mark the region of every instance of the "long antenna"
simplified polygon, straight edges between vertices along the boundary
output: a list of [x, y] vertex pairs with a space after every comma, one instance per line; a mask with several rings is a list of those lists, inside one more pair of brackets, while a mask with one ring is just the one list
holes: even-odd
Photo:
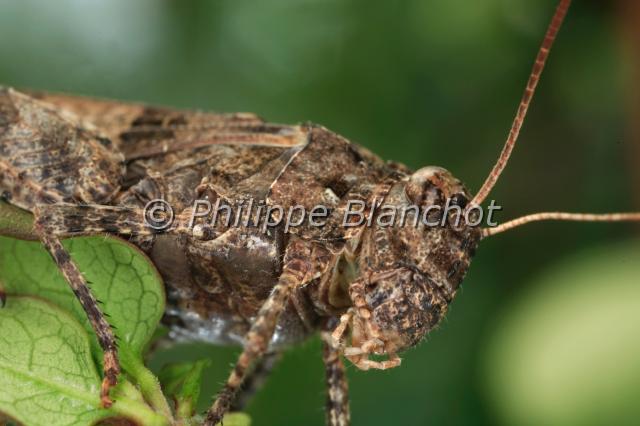
[[541, 213], [537, 213], [521, 217], [507, 222], [495, 227], [482, 229], [482, 234], [483, 238], [499, 234], [523, 225], [534, 222], [552, 220], [586, 222], [625, 222], [640, 221], [640, 213], [625, 213], [593, 214], [569, 213], [561, 212], [545, 212]]
[[557, 8], [549, 26], [541, 47], [539, 51], [522, 98], [520, 103], [507, 140], [497, 161], [489, 175], [480, 189], [469, 205], [480, 205], [486, 198], [493, 188], [507, 164], [517, 140], [524, 120], [551, 48], [569, 8], [572, 0], [561, 0]]

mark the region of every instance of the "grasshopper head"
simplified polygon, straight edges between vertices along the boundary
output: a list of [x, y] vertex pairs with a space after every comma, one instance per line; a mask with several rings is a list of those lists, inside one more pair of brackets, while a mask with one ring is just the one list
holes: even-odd
[[[384, 343], [374, 352], [380, 355], [396, 353], [415, 345], [443, 318], [447, 310], [448, 301], [444, 293], [431, 283], [425, 275], [407, 268], [399, 268], [374, 274], [364, 286], [364, 298], [368, 319], [361, 318], [367, 339], [376, 338]], [[357, 310], [356, 316], [362, 315], [362, 310]]]
[[[376, 220], [363, 238], [358, 267], [359, 277], [350, 287], [352, 306], [352, 346], [364, 346], [373, 354], [392, 354], [415, 345], [442, 320], [467, 270], [481, 236], [481, 228], [469, 225], [464, 215], [466, 205], [471, 198], [461, 182], [444, 169], [437, 167], [426, 167], [399, 181], [391, 188], [383, 204], [378, 214], [378, 219], [388, 211], [395, 210], [397, 214], [394, 224]], [[469, 219], [478, 219], [472, 215]]]

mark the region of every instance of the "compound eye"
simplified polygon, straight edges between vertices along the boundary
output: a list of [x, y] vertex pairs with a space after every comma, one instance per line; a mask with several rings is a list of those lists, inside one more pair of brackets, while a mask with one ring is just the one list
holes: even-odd
[[469, 201], [466, 196], [462, 193], [455, 193], [451, 198], [451, 205], [458, 206], [464, 209], [466, 208], [469, 202]]

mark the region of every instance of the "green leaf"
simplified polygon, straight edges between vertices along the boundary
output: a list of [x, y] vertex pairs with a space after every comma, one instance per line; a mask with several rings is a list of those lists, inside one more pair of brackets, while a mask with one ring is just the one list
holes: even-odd
[[167, 395], [173, 397], [176, 404], [176, 409], [178, 417], [182, 419], [190, 419], [195, 414], [195, 410], [200, 394], [204, 369], [211, 365], [211, 360], [200, 360], [193, 363], [170, 364], [164, 367], [158, 376]]
[[225, 426], [251, 426], [251, 419], [247, 414], [243, 413], [232, 413], [225, 415], [222, 423]]
[[[86, 237], [67, 240], [63, 243], [87, 280], [95, 297], [102, 302], [102, 307], [119, 340], [119, 352], [123, 369], [134, 378], [148, 401], [160, 412], [170, 418], [170, 409], [160, 390], [158, 381], [146, 368], [142, 361], [142, 352], [154, 334], [165, 307], [165, 296], [162, 280], [152, 264], [137, 248], [119, 239], [108, 237]], [[0, 278], [10, 299], [11, 295], [38, 295], [71, 312], [90, 334], [95, 362], [102, 363], [102, 352], [94, 333], [83, 309], [50, 256], [39, 243], [0, 237]]]
[[0, 310], [0, 405], [0, 412], [24, 424], [33, 425], [87, 425], [109, 417], [128, 417], [146, 425], [161, 424], [159, 417], [144, 405], [125, 398], [119, 398], [110, 410], [100, 408], [99, 390], [101, 379], [92, 358], [89, 336], [83, 327], [70, 315], [52, 304], [35, 298], [14, 296], [8, 300], [6, 307]]
[[11, 297], [4, 309], [0, 310], [0, 410], [15, 419], [31, 425], [41, 424], [84, 425], [105, 417], [105, 412], [99, 409], [99, 388], [101, 380], [93, 362], [87, 333], [74, 319], [64, 312], [42, 301], [19, 297]]
[[[121, 342], [136, 355], [141, 355], [143, 349], [152, 336], [164, 311], [165, 303], [164, 290], [161, 279], [153, 266], [143, 254], [132, 246], [118, 239], [107, 237], [88, 237], [71, 239], [63, 242], [91, 286], [92, 292], [102, 303], [102, 310], [110, 316], [109, 321], [116, 329], [116, 333]], [[44, 250], [39, 242], [32, 242], [0, 237], [0, 277], [8, 294], [29, 295], [37, 295], [71, 311], [80, 322], [93, 335], [92, 329], [84, 311], [48, 253]], [[92, 343], [95, 354], [102, 354], [95, 337]]]

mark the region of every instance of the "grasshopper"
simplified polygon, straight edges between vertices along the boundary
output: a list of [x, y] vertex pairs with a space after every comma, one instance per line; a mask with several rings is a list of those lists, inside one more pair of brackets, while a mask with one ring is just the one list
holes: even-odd
[[[417, 344], [445, 317], [481, 240], [531, 222], [543, 220], [594, 221], [640, 221], [640, 213], [584, 214], [553, 212], [531, 214], [494, 227], [482, 228], [445, 214], [441, 226], [380, 226], [375, 208], [379, 200], [396, 207], [415, 205], [428, 208], [452, 203], [467, 214], [484, 203], [508, 163], [550, 50], [568, 10], [571, 0], [561, 0], [549, 26], [501, 155], [479, 191], [474, 196], [449, 171], [438, 167], [425, 167], [414, 172], [401, 165], [383, 161], [365, 149], [318, 125], [270, 125], [251, 113], [221, 114], [172, 109], [47, 93], [23, 93], [7, 88], [0, 90], [0, 192], [6, 201], [35, 215], [35, 231], [84, 307], [104, 352], [104, 378], [100, 397], [105, 408], [112, 403], [109, 393], [120, 373], [117, 348], [112, 330], [74, 262], [59, 241], [65, 237], [105, 233], [129, 238], [155, 263], [167, 286], [168, 307], [165, 319], [174, 338], [244, 345], [241, 355], [205, 419], [205, 425], [216, 425], [239, 398], [239, 391], [270, 366], [274, 355], [318, 332], [322, 336], [327, 389], [327, 424], [345, 426], [351, 422], [343, 357], [361, 369], [389, 369], [400, 365], [399, 353]], [[323, 227], [307, 222], [287, 230], [282, 223], [260, 230], [245, 212], [235, 224], [209, 221], [211, 211], [199, 212], [197, 200], [237, 207], [250, 200], [258, 200], [262, 206], [301, 207], [310, 212], [316, 205], [326, 205], [328, 214]], [[353, 199], [363, 206], [366, 222], [355, 226], [342, 221]]]

